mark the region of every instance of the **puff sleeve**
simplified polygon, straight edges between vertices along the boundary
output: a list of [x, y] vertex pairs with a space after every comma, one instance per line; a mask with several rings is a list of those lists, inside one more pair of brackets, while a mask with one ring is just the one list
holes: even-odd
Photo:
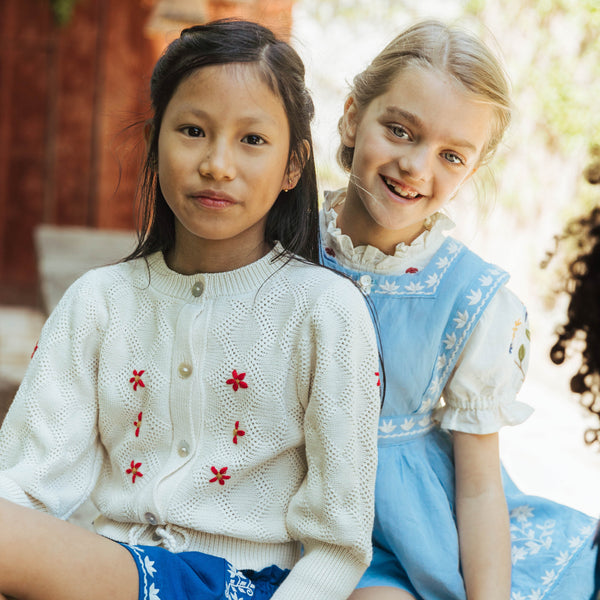
[[534, 409], [515, 399], [526, 376], [530, 352], [530, 337], [526, 309], [517, 297], [509, 290], [503, 287], [498, 292], [485, 311], [465, 347], [454, 371], [443, 392], [444, 403], [434, 411], [434, 419], [440, 423], [441, 428], [482, 435], [497, 432], [502, 426], [519, 424], [528, 418]]

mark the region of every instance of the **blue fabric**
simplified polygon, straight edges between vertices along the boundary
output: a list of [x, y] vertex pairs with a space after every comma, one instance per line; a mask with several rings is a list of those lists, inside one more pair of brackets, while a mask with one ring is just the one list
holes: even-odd
[[200, 552], [189, 552], [173, 553], [161, 547], [147, 546], [133, 546], [122, 544], [134, 558], [139, 573], [139, 600], [242, 600], [251, 598], [253, 600], [266, 600], [270, 599], [289, 572], [274, 565], [259, 571], [237, 571], [227, 560]]
[[[321, 247], [321, 263], [351, 276], [370, 296], [381, 330], [380, 346], [385, 364], [386, 388], [379, 429], [379, 453], [375, 500], [374, 549], [373, 560], [357, 587], [384, 585], [406, 590], [418, 600], [467, 600], [461, 572], [454, 502], [454, 465], [451, 436], [437, 427], [431, 416], [449, 377], [476, 324], [497, 291], [508, 280], [508, 275], [496, 266], [486, 263], [456, 240], [448, 238], [427, 266], [417, 273], [389, 275], [357, 271], [343, 267]], [[591, 547], [595, 521], [589, 516], [545, 499], [523, 494], [503, 471], [503, 482], [511, 518], [512, 558], [512, 581], [511, 600], [590, 600], [593, 591], [595, 554]], [[455, 317], [466, 312], [470, 319], [457, 325]]]

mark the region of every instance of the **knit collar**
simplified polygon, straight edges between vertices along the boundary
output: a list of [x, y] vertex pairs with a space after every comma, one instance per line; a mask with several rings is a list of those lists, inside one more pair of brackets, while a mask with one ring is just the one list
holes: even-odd
[[336, 257], [341, 264], [351, 265], [359, 270], [375, 272], [392, 272], [416, 261], [420, 263], [420, 259], [423, 254], [434, 254], [445, 240], [444, 231], [452, 229], [455, 225], [452, 220], [443, 213], [437, 212], [431, 218], [432, 224], [431, 229], [423, 232], [410, 245], [402, 242], [397, 245], [393, 255], [389, 255], [370, 245], [359, 246], [355, 247], [350, 237], [342, 232], [337, 225], [337, 213], [335, 209], [345, 201], [346, 195], [346, 189], [342, 189], [335, 191], [326, 191], [321, 220], [321, 233], [324, 244], [335, 252]]
[[256, 292], [266, 280], [285, 264], [289, 257], [287, 253], [280, 256], [284, 250], [279, 241], [272, 250], [260, 259], [250, 264], [237, 269], [225, 272], [209, 273], [201, 273], [190, 275], [182, 275], [170, 269], [165, 262], [163, 253], [159, 251], [147, 257], [147, 265], [143, 260], [135, 261], [139, 285], [148, 286], [148, 275], [150, 279], [149, 285], [154, 289], [166, 295], [188, 301], [193, 301], [208, 297], [228, 296]]

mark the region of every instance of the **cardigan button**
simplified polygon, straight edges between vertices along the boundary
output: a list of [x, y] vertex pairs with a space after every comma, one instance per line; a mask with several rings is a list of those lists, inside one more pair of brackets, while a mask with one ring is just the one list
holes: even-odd
[[153, 513], [149, 512], [145, 513], [144, 517], [147, 522], [152, 525], [157, 525], [158, 521], [156, 517]]
[[204, 290], [204, 284], [202, 281], [198, 281], [191, 287], [191, 292], [194, 297], [200, 297], [202, 294]]
[[372, 280], [371, 276], [367, 274], [364, 274], [359, 277], [359, 284], [362, 290], [368, 293], [371, 289], [372, 284]]
[[183, 458], [187, 457], [189, 455], [190, 449], [188, 442], [184, 440], [182, 440], [179, 444], [178, 450], [178, 454]]
[[191, 376], [192, 372], [192, 366], [186, 363], [181, 363], [178, 368], [178, 372], [181, 378], [185, 379]]

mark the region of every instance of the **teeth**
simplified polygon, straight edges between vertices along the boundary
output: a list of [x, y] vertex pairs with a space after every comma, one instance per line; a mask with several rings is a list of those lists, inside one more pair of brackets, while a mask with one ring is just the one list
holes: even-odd
[[397, 194], [405, 198], [409, 199], [413, 199], [420, 195], [418, 192], [414, 191], [409, 192], [404, 190], [396, 185], [390, 180], [386, 177], [384, 177], [385, 182], [388, 186], [391, 189]]

